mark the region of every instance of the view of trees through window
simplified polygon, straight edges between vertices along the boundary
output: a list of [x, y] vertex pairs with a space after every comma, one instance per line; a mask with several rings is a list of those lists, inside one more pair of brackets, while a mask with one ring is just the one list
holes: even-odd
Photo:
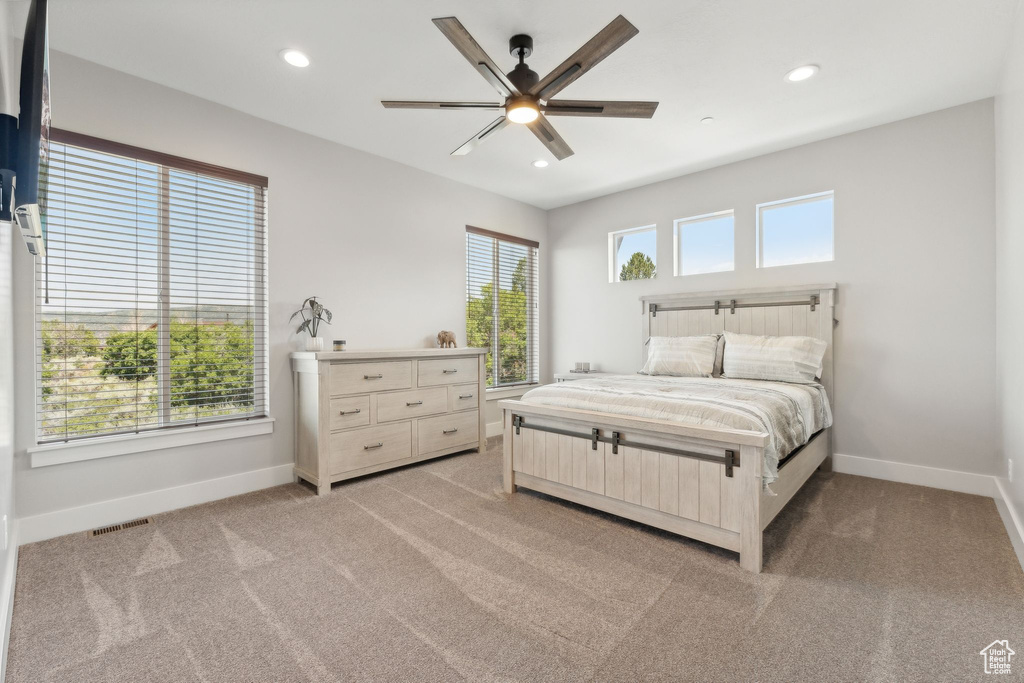
[[507, 242], [483, 235], [467, 233], [467, 273], [466, 336], [468, 346], [487, 348], [487, 386], [496, 386], [536, 381], [537, 369], [535, 330], [536, 282], [536, 247]]
[[641, 252], [634, 252], [630, 257], [628, 261], [622, 265], [619, 276], [619, 280], [623, 281], [654, 278], [656, 274], [656, 267], [654, 262], [648, 255]]
[[656, 255], [657, 237], [655, 225], [649, 227], [630, 229], [609, 233], [609, 282], [617, 282], [634, 280], [653, 279], [656, 275]]
[[38, 319], [39, 441], [128, 432], [265, 412], [263, 392], [263, 331], [264, 233], [263, 188], [68, 144], [53, 144], [44, 186], [46, 192], [47, 254], [37, 267]]
[[[99, 333], [81, 323], [67, 323], [58, 319], [43, 319], [41, 323], [42, 361], [42, 435], [83, 435], [97, 432], [128, 431], [159, 424], [159, 397], [157, 373], [157, 330], [155, 325], [140, 330], [130, 329]], [[241, 324], [175, 319], [171, 324], [170, 337], [169, 373], [171, 422], [250, 412], [253, 404], [254, 333], [251, 320]]]

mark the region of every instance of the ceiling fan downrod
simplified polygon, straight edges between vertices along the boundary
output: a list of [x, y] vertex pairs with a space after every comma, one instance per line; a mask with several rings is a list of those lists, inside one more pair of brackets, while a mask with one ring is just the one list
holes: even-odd
[[533, 40], [531, 36], [523, 34], [518, 34], [509, 39], [509, 51], [512, 56], [517, 58], [519, 62], [507, 76], [520, 92], [526, 93], [539, 82], [539, 75], [528, 67], [525, 61], [533, 52]]

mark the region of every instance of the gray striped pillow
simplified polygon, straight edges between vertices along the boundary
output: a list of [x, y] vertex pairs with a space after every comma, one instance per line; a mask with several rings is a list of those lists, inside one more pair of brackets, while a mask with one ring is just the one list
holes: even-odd
[[725, 348], [723, 366], [724, 376], [730, 378], [756, 379], [809, 384], [822, 374], [822, 361], [827, 348], [827, 342], [816, 338], [801, 336], [756, 336], [725, 332]]
[[649, 341], [647, 362], [640, 374], [665, 375], [685, 377], [710, 377], [713, 373], [719, 334], [682, 337], [651, 337]]

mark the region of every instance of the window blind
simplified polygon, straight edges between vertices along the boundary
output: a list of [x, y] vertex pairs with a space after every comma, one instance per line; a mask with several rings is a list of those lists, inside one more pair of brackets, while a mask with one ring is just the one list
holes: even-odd
[[538, 243], [533, 241], [467, 226], [467, 335], [467, 345], [486, 348], [487, 386], [496, 387], [537, 382], [539, 373], [538, 306]]
[[37, 441], [43, 443], [266, 416], [267, 412], [266, 273], [266, 179], [61, 131], [54, 131], [47, 164], [40, 176], [45, 200], [46, 255], [36, 265]]

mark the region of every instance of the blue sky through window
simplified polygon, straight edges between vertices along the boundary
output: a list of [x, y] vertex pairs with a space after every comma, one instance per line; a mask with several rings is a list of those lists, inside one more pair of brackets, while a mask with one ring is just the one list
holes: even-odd
[[686, 275], [730, 271], [734, 269], [734, 215], [730, 212], [722, 215], [680, 220], [677, 224], [678, 264], [678, 275]]
[[766, 267], [828, 261], [833, 260], [833, 213], [834, 199], [832, 193], [820, 197], [770, 205], [759, 206], [761, 254], [759, 267]]
[[622, 265], [626, 263], [634, 253], [639, 252], [646, 254], [657, 265], [656, 250], [656, 227], [651, 228], [637, 231], [626, 231], [619, 233], [613, 233], [614, 238], [613, 247], [615, 255], [614, 264], [614, 281], [618, 281]]

